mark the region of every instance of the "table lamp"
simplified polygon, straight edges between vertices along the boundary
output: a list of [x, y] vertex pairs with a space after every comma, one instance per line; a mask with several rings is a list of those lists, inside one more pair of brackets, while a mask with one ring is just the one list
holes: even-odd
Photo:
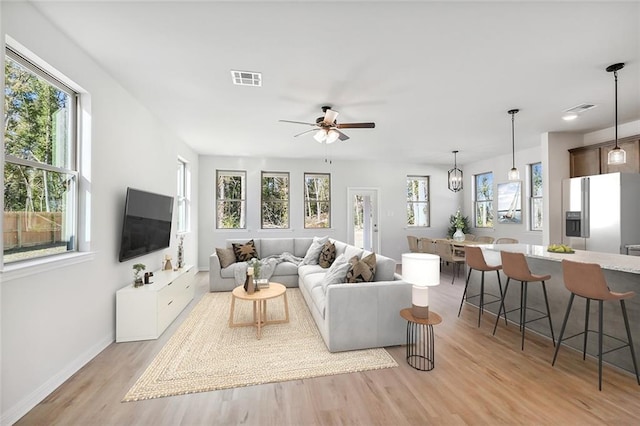
[[425, 253], [404, 253], [402, 256], [402, 276], [404, 280], [413, 285], [412, 290], [412, 313], [414, 317], [421, 318], [428, 318], [429, 312], [429, 287], [439, 285], [440, 279], [440, 257], [436, 255]]

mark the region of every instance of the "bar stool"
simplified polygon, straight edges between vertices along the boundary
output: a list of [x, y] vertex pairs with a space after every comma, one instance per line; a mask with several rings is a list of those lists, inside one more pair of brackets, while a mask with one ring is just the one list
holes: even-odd
[[[501, 301], [503, 296], [500, 275], [499, 271], [502, 269], [502, 265], [497, 265], [489, 266], [486, 262], [481, 248], [476, 246], [465, 246], [465, 256], [467, 265], [469, 270], [458, 314], [458, 317], [460, 317], [462, 307], [466, 299], [479, 297], [478, 326], [480, 326], [481, 316], [483, 313], [485, 305]], [[495, 298], [496, 299], [485, 303], [484, 298], [485, 294], [484, 289], [484, 280], [485, 272], [489, 271], [496, 271], [498, 282], [500, 296], [489, 293], [486, 294]], [[480, 293], [472, 296], [468, 296], [467, 293], [472, 270], [480, 271], [481, 273]], [[505, 324], [507, 323], [506, 314], [505, 316]], [[500, 310], [498, 313], [498, 318], [500, 315]]]
[[[552, 341], [555, 347], [555, 341], [546, 289], [545, 281], [552, 277], [549, 275], [536, 275], [531, 273], [524, 254], [520, 253], [501, 251], [501, 256], [503, 272], [508, 277], [499, 310], [505, 309], [505, 317], [508, 312], [520, 311], [520, 315], [519, 326], [522, 333], [521, 344], [521, 349], [524, 350], [525, 331], [525, 327], [527, 323], [539, 320], [544, 318], [548, 318]], [[527, 295], [529, 282], [541, 282], [543, 291], [546, 308], [546, 315], [541, 311], [534, 308], [529, 309], [543, 315], [533, 319], [527, 320], [526, 316], [527, 310]], [[520, 281], [522, 285], [521, 289], [520, 306], [507, 312], [504, 303], [509, 285], [511, 279]], [[495, 335], [499, 319], [498, 314], [494, 327], [493, 334]]]
[[[637, 381], [640, 385], [640, 380], [629, 324], [626, 308], [624, 300], [632, 297], [636, 294], [632, 291], [622, 293], [618, 293], [610, 291], [600, 265], [591, 263], [584, 263], [562, 260], [564, 284], [571, 293], [552, 362], [554, 366], [558, 354], [561, 341], [569, 339], [584, 334], [583, 353], [583, 360], [586, 359], [587, 336], [589, 331], [595, 332], [588, 329], [590, 301], [597, 300], [599, 306], [598, 323], [599, 321], [598, 336], [599, 389], [602, 390], [602, 355], [629, 346]], [[627, 341], [603, 333], [603, 301], [614, 301], [619, 299], [627, 335]], [[585, 327], [584, 331], [565, 338], [563, 336], [575, 295], [586, 299]], [[624, 345], [611, 349], [605, 352], [602, 351], [603, 335], [624, 343]]]

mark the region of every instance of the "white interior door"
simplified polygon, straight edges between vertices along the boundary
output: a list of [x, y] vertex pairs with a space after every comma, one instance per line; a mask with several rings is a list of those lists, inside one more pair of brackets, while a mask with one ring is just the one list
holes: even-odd
[[378, 221], [378, 190], [374, 188], [348, 188], [348, 243], [366, 250], [379, 253], [380, 247]]

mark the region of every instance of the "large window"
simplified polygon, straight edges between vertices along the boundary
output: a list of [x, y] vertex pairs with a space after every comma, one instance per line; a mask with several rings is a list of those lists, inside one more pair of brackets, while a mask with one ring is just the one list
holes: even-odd
[[487, 173], [479, 174], [474, 176], [475, 206], [475, 227], [482, 228], [493, 227], [493, 175], [491, 171]]
[[530, 165], [530, 230], [543, 230], [543, 188], [542, 165], [541, 163], [535, 163]]
[[246, 171], [222, 171], [218, 170], [216, 174], [216, 229], [242, 229], [246, 228], [246, 203], [245, 199], [246, 193]]
[[329, 228], [331, 225], [331, 197], [330, 174], [308, 173], [304, 174], [305, 187], [304, 202], [305, 204], [304, 209], [305, 213], [304, 224], [304, 228]]
[[289, 173], [281, 172], [262, 172], [261, 181], [261, 206], [262, 229], [284, 229], [289, 228]]
[[178, 158], [177, 165], [177, 216], [176, 227], [178, 233], [185, 233], [189, 231], [190, 192], [189, 172], [186, 161]]
[[77, 250], [77, 199], [78, 167], [76, 158], [77, 150], [77, 94], [69, 87], [7, 47], [5, 60], [4, 145], [4, 214], [3, 227], [4, 239], [3, 262], [8, 263], [69, 252]]
[[426, 227], [430, 226], [429, 202], [429, 176], [407, 176], [407, 225], [410, 227]]

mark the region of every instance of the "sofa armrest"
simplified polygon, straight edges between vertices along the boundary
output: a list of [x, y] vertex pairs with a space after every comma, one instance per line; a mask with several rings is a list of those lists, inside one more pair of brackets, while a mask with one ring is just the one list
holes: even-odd
[[325, 319], [329, 341], [327, 345], [331, 352], [363, 348], [390, 346], [404, 344], [406, 337], [406, 322], [400, 316], [400, 310], [411, 306], [412, 285], [401, 280], [375, 282], [335, 284], [327, 287]]

